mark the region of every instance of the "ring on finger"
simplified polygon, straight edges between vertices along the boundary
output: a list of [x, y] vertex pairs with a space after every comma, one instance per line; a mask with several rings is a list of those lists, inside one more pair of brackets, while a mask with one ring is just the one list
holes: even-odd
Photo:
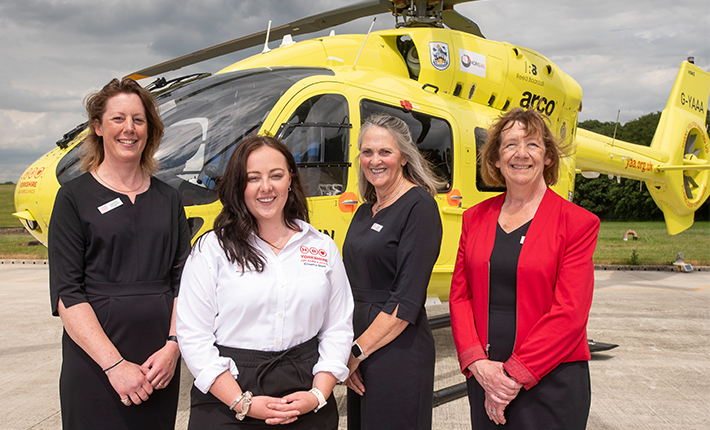
[[129, 405], [131, 402], [130, 398], [126, 397], [128, 398], [122, 399], [121, 398], [121, 402], [125, 405]]
[[496, 411], [494, 410], [490, 410], [490, 413], [495, 414], [496, 414]]
[[164, 386], [162, 382], [161, 382], [157, 384], [158, 388], [164, 388]]

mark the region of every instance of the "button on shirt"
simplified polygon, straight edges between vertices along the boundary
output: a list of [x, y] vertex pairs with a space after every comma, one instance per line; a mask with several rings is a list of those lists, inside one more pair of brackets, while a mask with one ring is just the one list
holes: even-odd
[[257, 235], [252, 235], [252, 243], [265, 255], [265, 266], [263, 272], [244, 270], [237, 264], [230, 263], [213, 232], [209, 233], [196, 243], [183, 271], [177, 307], [177, 332], [182, 355], [195, 380], [195, 386], [204, 393], [208, 392], [216, 377], [228, 369], [236, 379], [239, 365], [229, 358], [221, 357], [215, 345], [265, 351], [282, 351], [307, 341], [317, 335], [319, 343], [319, 359], [313, 370], [313, 374], [323, 371], [331, 372], [340, 381], [348, 377], [347, 363], [353, 336], [352, 323], [353, 301], [350, 287], [338, 249], [330, 237], [319, 232], [305, 222], [297, 221], [301, 231], [296, 233], [277, 256]]

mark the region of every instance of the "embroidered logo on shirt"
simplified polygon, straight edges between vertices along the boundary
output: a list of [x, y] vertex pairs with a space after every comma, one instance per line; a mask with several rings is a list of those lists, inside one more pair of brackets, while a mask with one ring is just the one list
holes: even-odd
[[123, 205], [123, 204], [120, 198], [117, 198], [103, 205], [98, 207], [98, 209], [102, 215], [114, 209]]
[[383, 226], [377, 223], [373, 223], [373, 226], [372, 224], [371, 229], [377, 232], [380, 232], [383, 227]]
[[301, 257], [301, 261], [304, 266], [311, 266], [324, 268], [328, 266], [327, 251], [321, 248], [311, 247], [305, 246], [301, 246], [300, 249]]

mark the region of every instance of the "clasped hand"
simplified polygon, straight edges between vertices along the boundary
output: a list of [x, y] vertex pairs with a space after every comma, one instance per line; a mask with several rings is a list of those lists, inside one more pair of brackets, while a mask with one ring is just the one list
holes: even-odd
[[175, 342], [167, 342], [165, 346], [154, 353], [140, 366], [126, 360], [107, 372], [109, 381], [121, 400], [130, 399], [130, 402], [123, 402], [127, 406], [133, 404], [137, 405], [148, 399], [155, 389], [161, 389], [167, 387], [174, 375], [179, 356], [179, 349]]
[[470, 365], [469, 369], [472, 373], [485, 392], [485, 408], [489, 418], [497, 424], [505, 424], [504, 409], [518, 394], [523, 385], [517, 382], [505, 374], [502, 362], [487, 360], [478, 360]]
[[264, 420], [266, 424], [274, 425], [279, 424], [288, 424], [296, 421], [299, 415], [310, 412], [318, 406], [318, 400], [314, 394], [307, 391], [297, 391], [281, 398], [266, 396], [255, 396], [252, 401], [249, 411], [248, 416], [260, 420]]

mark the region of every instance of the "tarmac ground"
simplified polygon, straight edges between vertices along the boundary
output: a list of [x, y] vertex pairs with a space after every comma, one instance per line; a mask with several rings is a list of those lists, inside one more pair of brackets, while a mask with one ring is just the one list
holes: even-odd
[[[618, 344], [618, 348], [606, 352], [593, 354], [591, 362], [592, 403], [588, 426], [589, 430], [624, 429], [710, 429], [710, 275], [707, 271], [686, 273], [650, 271], [595, 271], [596, 287], [588, 328], [588, 336], [598, 342]], [[61, 428], [58, 383], [61, 360], [61, 321], [50, 314], [48, 287], [48, 266], [41, 264], [4, 264], [0, 265], [0, 400], [0, 430], [20, 429], [56, 430]], [[435, 330], [437, 353], [435, 390], [465, 381], [459, 370], [450, 328]], [[471, 430], [468, 400], [464, 397], [434, 408], [434, 429]], [[180, 399], [176, 429], [186, 429], [189, 416], [189, 391], [193, 379], [183, 364]], [[344, 388], [339, 385], [336, 389], [341, 415], [341, 429], [345, 428]], [[448, 312], [444, 303], [427, 309], [432, 315]]]

